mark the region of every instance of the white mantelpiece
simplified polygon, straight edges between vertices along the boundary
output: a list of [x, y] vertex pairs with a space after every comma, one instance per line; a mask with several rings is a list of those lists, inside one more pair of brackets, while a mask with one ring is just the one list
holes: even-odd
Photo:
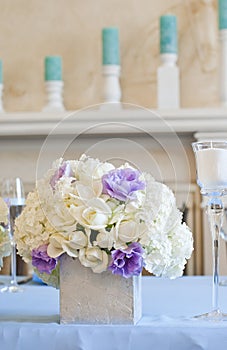
[[160, 133], [170, 133], [172, 132], [193, 134], [197, 132], [227, 132], [227, 109], [223, 108], [166, 110], [118, 109], [114, 110], [110, 109], [87, 111], [79, 111], [58, 113], [36, 112], [4, 113], [0, 114], [0, 136], [47, 135], [54, 130], [54, 135], [67, 135], [82, 132], [86, 134], [125, 134]]

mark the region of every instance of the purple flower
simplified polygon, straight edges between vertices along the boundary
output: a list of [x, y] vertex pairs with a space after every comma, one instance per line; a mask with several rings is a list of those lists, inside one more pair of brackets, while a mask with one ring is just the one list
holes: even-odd
[[126, 278], [128, 278], [132, 276], [137, 276], [141, 273], [143, 266], [143, 256], [142, 256], [144, 251], [140, 244], [138, 242], [134, 242], [129, 245], [126, 249], [121, 249], [115, 250], [111, 252], [112, 258], [112, 259], [109, 265], [108, 269], [112, 271], [113, 274], [117, 274], [122, 276]]
[[50, 184], [53, 190], [54, 189], [55, 189], [56, 184], [60, 178], [64, 176], [64, 175], [69, 176], [71, 176], [71, 171], [70, 164], [67, 162], [63, 162], [63, 163], [56, 171], [50, 180]]
[[145, 187], [145, 182], [140, 180], [140, 171], [129, 168], [124, 169], [116, 169], [112, 170], [107, 174], [103, 175], [102, 179], [103, 189], [103, 193], [108, 194], [108, 195], [121, 201], [125, 201], [128, 199], [134, 199], [135, 197], [134, 191], [143, 190]]
[[47, 244], [39, 246], [37, 249], [33, 249], [32, 252], [32, 265], [37, 268], [40, 273], [45, 273], [50, 274], [55, 268], [57, 264], [57, 259], [49, 257], [49, 256], [47, 253]]

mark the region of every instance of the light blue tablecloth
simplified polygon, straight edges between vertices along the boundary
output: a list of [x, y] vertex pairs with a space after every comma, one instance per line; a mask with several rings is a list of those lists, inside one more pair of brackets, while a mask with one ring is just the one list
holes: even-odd
[[[41, 286], [24, 286], [24, 292], [17, 294], [0, 294], [0, 350], [6, 350], [69, 350], [163, 350], [191, 350], [195, 349], [218, 350], [227, 350], [227, 322], [211, 322], [195, 320], [192, 316], [211, 310], [211, 277], [184, 277], [177, 280], [170, 280], [143, 276], [142, 281], [143, 305], [143, 317], [136, 326], [116, 326], [64, 325], [59, 324], [59, 292], [51, 287]], [[220, 287], [220, 307], [227, 312], [227, 287]]]

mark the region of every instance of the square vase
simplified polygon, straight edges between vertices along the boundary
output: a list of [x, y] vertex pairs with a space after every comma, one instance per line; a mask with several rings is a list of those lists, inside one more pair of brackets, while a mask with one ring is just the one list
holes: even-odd
[[60, 322], [66, 324], [66, 323], [87, 324], [136, 324], [141, 317], [142, 308], [141, 297], [141, 275], [126, 279], [118, 275], [113, 275], [109, 270], [99, 274], [94, 272], [89, 268], [82, 266], [79, 260], [70, 257], [65, 254], [61, 257], [60, 266]]

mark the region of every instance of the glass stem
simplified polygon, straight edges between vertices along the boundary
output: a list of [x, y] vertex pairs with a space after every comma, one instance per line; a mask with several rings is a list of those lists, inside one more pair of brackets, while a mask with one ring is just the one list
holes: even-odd
[[11, 279], [10, 284], [15, 286], [16, 284], [17, 286], [16, 273], [16, 265], [17, 267], [16, 260], [16, 246], [14, 242], [12, 242], [12, 246], [11, 261]]
[[14, 222], [12, 219], [11, 215], [9, 215], [9, 218], [8, 229], [10, 233], [10, 239], [12, 248], [11, 257], [11, 276], [10, 285], [13, 286], [17, 286], [16, 273], [17, 269], [16, 252], [16, 246], [14, 238], [14, 234], [13, 230]]
[[213, 274], [212, 297], [212, 305], [213, 311], [219, 311], [219, 294], [218, 296], [219, 288], [219, 240], [223, 217], [223, 205], [220, 199], [212, 199], [209, 204], [208, 211], [208, 216], [209, 218], [212, 235], [213, 247]]

